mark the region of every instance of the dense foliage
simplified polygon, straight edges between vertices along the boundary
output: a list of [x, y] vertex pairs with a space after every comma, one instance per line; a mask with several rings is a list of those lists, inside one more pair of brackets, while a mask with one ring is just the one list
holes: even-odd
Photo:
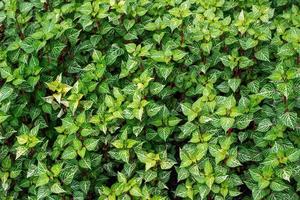
[[298, 0], [1, 0], [0, 5], [0, 198], [6, 200], [18, 199], [75, 199], [123, 200], [138, 199], [148, 200], [187, 199], [206, 199], [211, 200], [240, 199], [299, 200], [300, 180], [300, 95], [300, 9]]

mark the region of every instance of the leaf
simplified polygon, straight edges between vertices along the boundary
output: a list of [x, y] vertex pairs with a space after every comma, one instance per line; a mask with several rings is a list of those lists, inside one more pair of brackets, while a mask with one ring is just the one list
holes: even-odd
[[51, 168], [51, 172], [52, 172], [54, 176], [58, 176], [60, 173], [62, 168], [62, 164], [54, 164]]
[[228, 129], [233, 127], [234, 123], [235, 120], [232, 118], [226, 117], [222, 117], [220, 120], [220, 124], [221, 126], [225, 132], [229, 130]]
[[197, 113], [192, 110], [189, 106], [190, 105], [185, 104], [181, 104], [181, 109], [184, 115], [188, 117], [188, 121], [193, 121], [198, 115]]
[[182, 168], [190, 166], [193, 162], [190, 158], [189, 154], [184, 150], [180, 149], [180, 155], [181, 163], [180, 167]]
[[197, 160], [201, 160], [206, 154], [208, 149], [208, 147], [207, 143], [201, 143], [197, 145], [196, 151], [197, 157], [196, 155]]
[[279, 191], [283, 191], [289, 188], [283, 181], [276, 180], [278, 181], [272, 181], [270, 185], [271, 190], [281, 192]]
[[23, 135], [17, 136], [17, 140], [20, 145], [26, 144], [29, 138], [29, 136], [25, 134], [21, 134]]
[[63, 152], [61, 158], [65, 160], [70, 160], [76, 158], [77, 154], [75, 150], [72, 146], [68, 146]]
[[166, 55], [165, 52], [161, 51], [155, 51], [157, 50], [151, 52], [151, 57], [154, 61], [164, 63], [169, 63], [171, 59], [171, 55]]
[[288, 44], [285, 44], [279, 47], [277, 54], [279, 56], [285, 58], [283, 57], [288, 57], [293, 55], [294, 54], [293, 47], [292, 48], [291, 44], [287, 43]]
[[173, 167], [176, 163], [174, 160], [170, 159], [165, 159], [160, 162], [161, 169], [165, 169], [163, 170], [168, 169], [169, 169]]
[[293, 151], [287, 156], [287, 157], [290, 162], [295, 162], [299, 160], [300, 156], [300, 150], [298, 149]]
[[158, 82], [154, 82], [150, 84], [150, 90], [151, 94], [156, 95], [157, 95], [162, 91], [165, 86], [165, 85], [162, 84]]
[[51, 55], [52, 53], [53, 57], [57, 58], [61, 53], [61, 52], [66, 46], [64, 43], [56, 42], [51, 50]]
[[167, 141], [167, 139], [170, 135], [172, 131], [170, 127], [162, 127], [158, 128], [158, 132], [157, 130], [159, 136], [161, 136], [159, 137], [165, 141]]
[[252, 120], [253, 116], [249, 115], [244, 115], [240, 116], [236, 118], [236, 125], [238, 129], [243, 129], [247, 128]]
[[178, 176], [177, 177], [178, 181], [184, 180], [188, 178], [189, 176], [189, 171], [185, 168], [178, 168], [177, 173]]
[[61, 179], [64, 180], [64, 184], [68, 185], [72, 182], [75, 175], [78, 170], [78, 167], [76, 165], [68, 164], [67, 164], [60, 174]]
[[231, 168], [237, 167], [243, 165], [239, 162], [240, 161], [236, 159], [238, 158], [230, 156], [226, 161], [226, 165], [229, 167], [233, 167]]
[[18, 148], [17, 146], [16, 159], [17, 159], [22, 156], [26, 154], [28, 152], [28, 148], [24, 146], [19, 146]]
[[284, 113], [280, 116], [279, 117], [280, 121], [286, 126], [291, 128], [294, 129], [297, 122], [297, 113], [293, 112], [286, 112]]
[[260, 50], [255, 53], [255, 57], [259, 60], [266, 61], [270, 62], [269, 57], [269, 52], [268, 48], [264, 48]]
[[89, 190], [91, 182], [90, 184], [90, 181], [81, 181], [79, 184], [79, 186], [81, 190], [84, 194], [87, 194]]
[[97, 147], [99, 140], [100, 139], [87, 138], [89, 139], [87, 139], [84, 141], [84, 145], [88, 151], [94, 151]]
[[47, 174], [43, 174], [39, 175], [39, 176], [36, 183], [36, 187], [42, 186], [48, 183], [49, 181], [49, 176], [48, 178]]
[[267, 132], [272, 125], [272, 121], [271, 123], [270, 119], [264, 119], [260, 121], [256, 130], [260, 132]]
[[173, 50], [172, 52], [173, 60], [175, 61], [179, 61], [184, 58], [185, 55], [187, 55], [187, 53], [181, 50], [175, 49], [177, 50]]
[[155, 179], [156, 177], [157, 179], [157, 172], [150, 170], [144, 172], [144, 176], [145, 182], [149, 182]]
[[129, 191], [132, 196], [139, 197], [143, 196], [142, 193], [141, 189], [137, 186], [133, 186], [135, 187], [131, 188], [131, 190]]
[[128, 31], [134, 26], [135, 22], [135, 20], [131, 20], [125, 19], [124, 22], [124, 26], [127, 31]]
[[79, 12], [84, 15], [88, 15], [91, 14], [92, 10], [93, 12], [93, 8], [90, 2], [85, 2], [85, 3], [81, 5], [78, 9]]
[[194, 124], [190, 122], [185, 123], [184, 125], [180, 126], [180, 130], [181, 130], [183, 134], [182, 136], [183, 138], [189, 136], [193, 131], [197, 129], [197, 126]]
[[178, 19], [174, 17], [175, 18], [171, 18], [170, 22], [169, 20], [169, 25], [168, 25], [171, 29], [172, 32], [182, 24], [182, 20]]
[[13, 88], [12, 88], [9, 86], [4, 85], [0, 90], [0, 102], [1, 102], [11, 96], [13, 92]]
[[213, 173], [213, 168], [210, 162], [208, 161], [210, 160], [206, 160], [204, 164], [204, 171], [205, 175], [209, 175]]
[[136, 44], [132, 43], [127, 43], [129, 44], [125, 44], [125, 47], [128, 53], [133, 53], [134, 52], [136, 48]]
[[79, 166], [85, 169], [91, 169], [92, 164], [90, 159], [88, 158], [81, 158], [83, 159], [79, 160]]
[[186, 192], [187, 194], [187, 190], [185, 186], [181, 184], [177, 186], [179, 187], [176, 188], [175, 195], [178, 197], [184, 198], [187, 197]]
[[66, 192], [61, 186], [59, 183], [54, 183], [51, 187], [51, 192], [56, 194], [65, 193]]
[[158, 68], [158, 72], [160, 75], [162, 77], [166, 80], [172, 72], [173, 71], [173, 67], [171, 66], [166, 66]]
[[197, 188], [197, 189], [199, 192], [201, 200], [204, 200], [206, 198], [210, 191], [209, 187], [208, 187], [204, 185], [199, 185], [198, 183]]
[[236, 91], [241, 83], [241, 79], [237, 79], [235, 78], [233, 79], [229, 79], [228, 82], [229, 87], [234, 91], [232, 92], [236, 92]]
[[37, 197], [37, 199], [43, 199], [51, 194], [51, 192], [49, 188], [45, 186], [42, 186], [38, 188]]
[[258, 42], [258, 41], [253, 39], [249, 37], [243, 40], [240, 40], [241, 47], [245, 50], [247, 50], [256, 46], [257, 46]]
[[29, 54], [33, 52], [34, 52], [35, 48], [34, 47], [35, 40], [33, 38], [29, 37], [25, 38], [21, 43], [20, 46], [25, 52]]
[[268, 194], [267, 190], [262, 189], [262, 190], [257, 188], [256, 186], [252, 191], [252, 194], [253, 200], [259, 200], [263, 199], [267, 194], [268, 196]]

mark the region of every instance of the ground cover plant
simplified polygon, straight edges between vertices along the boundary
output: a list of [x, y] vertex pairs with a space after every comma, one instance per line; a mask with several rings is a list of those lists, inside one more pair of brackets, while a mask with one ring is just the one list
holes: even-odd
[[19, 199], [84, 200], [128, 200], [132, 199], [153, 200], [186, 199], [228, 200], [233, 199], [299, 200], [300, 180], [300, 129], [299, 122], [300, 95], [300, 11], [298, 0], [1, 0], [0, 8], [0, 199], [8, 200]]

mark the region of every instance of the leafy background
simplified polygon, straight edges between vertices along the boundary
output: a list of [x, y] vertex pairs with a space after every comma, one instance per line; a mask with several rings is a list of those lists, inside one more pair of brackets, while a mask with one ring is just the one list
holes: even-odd
[[300, 18], [299, 1], [293, 0], [92, 0], [1, 0], [0, 5], [0, 174], [0, 199], [101, 199], [116, 200], [143, 199], [147, 200], [178, 199], [243, 199], [294, 200], [299, 199], [300, 179], [300, 134], [299, 130], [300, 84]]

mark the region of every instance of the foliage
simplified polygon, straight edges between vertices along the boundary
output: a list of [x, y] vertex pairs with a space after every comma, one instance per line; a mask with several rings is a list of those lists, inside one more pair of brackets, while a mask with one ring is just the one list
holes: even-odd
[[300, 181], [300, 129], [298, 116], [300, 111], [300, 9], [298, 0], [102, 0], [2, 0], [0, 6], [0, 199], [77, 199], [121, 200], [140, 199], [148, 200], [187, 199], [252, 199], [256, 200], [299, 199]]

